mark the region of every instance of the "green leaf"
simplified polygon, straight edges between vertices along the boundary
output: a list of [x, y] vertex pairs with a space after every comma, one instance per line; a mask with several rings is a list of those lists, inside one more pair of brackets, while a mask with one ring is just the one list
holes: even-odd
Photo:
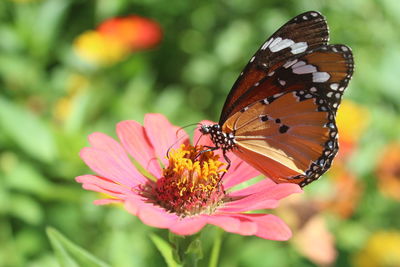
[[0, 129], [21, 148], [36, 159], [49, 162], [55, 157], [56, 152], [54, 138], [48, 126], [43, 121], [28, 110], [21, 107], [9, 101], [4, 98], [0, 97]]
[[9, 206], [10, 210], [10, 214], [30, 224], [35, 225], [39, 225], [43, 220], [44, 216], [43, 207], [33, 198], [28, 195], [14, 193], [10, 195], [10, 204]]
[[46, 232], [60, 264], [61, 266], [66, 267], [74, 266], [103, 267], [109, 267], [109, 265], [105, 263], [88, 252], [82, 248], [73, 243], [55, 229], [51, 227], [47, 227]]
[[170, 244], [158, 236], [154, 234], [151, 234], [150, 237], [153, 242], [159, 251], [162, 255], [166, 262], [169, 267], [175, 267], [182, 266], [176, 262], [173, 256], [173, 252], [174, 250]]

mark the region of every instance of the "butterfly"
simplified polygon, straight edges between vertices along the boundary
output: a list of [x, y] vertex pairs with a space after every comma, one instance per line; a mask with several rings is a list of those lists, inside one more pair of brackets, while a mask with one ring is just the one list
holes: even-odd
[[277, 183], [296, 183], [302, 187], [316, 180], [329, 169], [338, 151], [338, 131], [335, 120], [337, 110], [344, 92], [352, 76], [354, 65], [351, 49], [345, 45], [329, 45], [329, 32], [326, 20], [318, 11], [308, 11], [291, 19], [266, 40], [250, 60], [231, 89], [223, 107], [218, 124], [200, 126], [200, 132], [204, 135], [209, 135], [214, 145], [210, 150], [222, 149], [226, 162], [231, 163], [226, 153], [231, 151], [265, 175]]

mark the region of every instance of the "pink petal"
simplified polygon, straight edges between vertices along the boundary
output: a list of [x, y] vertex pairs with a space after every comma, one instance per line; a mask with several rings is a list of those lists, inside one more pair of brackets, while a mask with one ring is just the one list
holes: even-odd
[[188, 217], [182, 218], [177, 221], [172, 225], [169, 227], [170, 231], [176, 234], [181, 235], [191, 235], [196, 233], [202, 229], [207, 223], [207, 219], [203, 216], [199, 215], [201, 216], [192, 217]]
[[[301, 188], [295, 184], [287, 184], [273, 184], [275, 185], [265, 187], [261, 190], [250, 195], [241, 195], [237, 194], [236, 197], [242, 196], [242, 198], [227, 203], [220, 210], [224, 212], [242, 212], [254, 210], [265, 209], [270, 209], [278, 207], [278, 200], [279, 200], [291, 194], [296, 193], [302, 192]], [[235, 194], [229, 194], [229, 196], [233, 196]], [[268, 184], [267, 182], [263, 185]], [[243, 191], [242, 189], [238, 192]]]
[[248, 186], [242, 189], [230, 192], [229, 195], [232, 196], [244, 196], [253, 194], [258, 192], [262, 192], [266, 190], [271, 187], [276, 185], [277, 184], [270, 179], [266, 178], [250, 186]]
[[103, 205], [117, 203], [121, 203], [124, 201], [120, 199], [98, 199], [100, 200], [95, 200], [94, 203], [96, 205]]
[[76, 181], [83, 184], [92, 184], [109, 191], [121, 194], [130, 194], [131, 192], [130, 188], [125, 187], [115, 183], [102, 177], [91, 175], [83, 175], [75, 178]]
[[168, 213], [163, 209], [150, 203], [146, 203], [139, 197], [131, 197], [125, 201], [125, 208], [131, 213], [139, 217], [142, 222], [150, 226], [160, 228], [168, 228], [172, 225], [176, 223], [179, 218], [174, 214]]
[[109, 154], [115, 162], [124, 167], [135, 176], [137, 180], [141, 183], [145, 182], [147, 179], [140, 174], [132, 163], [127, 154], [120, 144], [112, 138], [102, 133], [97, 132], [90, 135], [89, 137], [89, 141], [92, 147], [103, 151]]
[[140, 183], [143, 179], [142, 175], [136, 177], [131, 163], [125, 164], [120, 161], [115, 161], [113, 157], [106, 152], [94, 148], [90, 148], [86, 147], [80, 151], [80, 156], [89, 167], [95, 172], [101, 176], [105, 177], [115, 182], [129, 187], [133, 187]]
[[83, 189], [93, 191], [105, 194], [115, 198], [124, 199], [125, 199], [125, 195], [123, 194], [118, 193], [110, 191], [109, 191], [98, 186], [93, 184], [83, 184], [82, 187]]
[[151, 173], [154, 177], [160, 177], [162, 173], [161, 168], [158, 162], [154, 149], [146, 135], [144, 127], [135, 121], [124, 121], [117, 124], [117, 134], [121, 142], [124, 147], [133, 158], [143, 167]]
[[249, 195], [271, 199], [278, 200], [295, 193], [301, 193], [304, 191], [296, 184], [288, 183], [276, 184], [268, 180], [263, 180], [247, 188], [229, 193], [229, 196], [236, 197], [241, 197]]
[[240, 214], [239, 217], [245, 218], [254, 222], [257, 224], [257, 231], [255, 235], [262, 238], [272, 240], [285, 241], [289, 239], [292, 235], [290, 228], [279, 218], [277, 216], [269, 214]]
[[154, 148], [157, 157], [166, 165], [168, 161], [166, 157], [168, 149], [173, 148], [179, 148], [181, 144], [189, 144], [189, 138], [185, 131], [181, 128], [173, 125], [168, 121], [166, 117], [160, 114], [146, 114], [144, 121], [145, 130], [148, 137], [150, 141]]
[[218, 210], [222, 212], [243, 212], [264, 209], [272, 209], [277, 207], [279, 203], [277, 200], [271, 199], [266, 198], [260, 195], [251, 195], [246, 197], [239, 200], [232, 201], [225, 204], [224, 207], [219, 208]]
[[224, 176], [223, 182], [225, 189], [228, 189], [243, 182], [260, 175], [260, 172], [258, 171], [231, 152], [228, 152], [227, 155], [231, 161], [231, 166], [229, 170], [228, 171], [227, 175]]
[[235, 217], [237, 216], [226, 214], [227, 215], [222, 214], [220, 215], [209, 216], [208, 221], [211, 224], [221, 227], [223, 229], [228, 232], [235, 233], [243, 235], [254, 235], [257, 231], [257, 224], [252, 221], [245, 218]]

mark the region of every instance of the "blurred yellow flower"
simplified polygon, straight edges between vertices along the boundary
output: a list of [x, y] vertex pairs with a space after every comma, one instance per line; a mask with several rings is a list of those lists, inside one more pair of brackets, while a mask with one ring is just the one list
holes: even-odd
[[55, 103], [54, 112], [54, 117], [57, 122], [63, 122], [68, 119], [74, 107], [74, 101], [82, 92], [88, 88], [90, 82], [85, 76], [77, 74], [72, 74], [67, 81], [67, 95], [61, 98]]
[[91, 63], [98, 65], [104, 66], [111, 65], [124, 59], [129, 53], [129, 48], [125, 45], [117, 40], [106, 36], [96, 31], [87, 31], [83, 33], [76, 38], [74, 42], [74, 49], [77, 54], [83, 59]]
[[395, 200], [400, 201], [400, 143], [392, 143], [387, 145], [378, 163], [377, 171], [378, 183], [379, 188], [383, 194]]
[[396, 231], [378, 231], [373, 234], [369, 239], [365, 247], [355, 256], [354, 261], [354, 267], [396, 267], [400, 266], [400, 232]]
[[340, 146], [339, 155], [347, 155], [352, 151], [365, 130], [369, 123], [370, 115], [367, 109], [360, 105], [354, 102], [345, 99], [342, 102], [341, 106], [338, 110], [337, 116], [336, 120], [339, 131], [339, 138]]

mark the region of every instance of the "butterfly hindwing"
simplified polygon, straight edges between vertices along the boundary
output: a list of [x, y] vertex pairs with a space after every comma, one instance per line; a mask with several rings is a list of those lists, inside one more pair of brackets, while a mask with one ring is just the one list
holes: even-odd
[[221, 125], [230, 115], [234, 113], [233, 108], [239, 109], [252, 103], [240, 97], [255, 84], [265, 77], [275, 69], [282, 65], [289, 59], [295, 56], [301, 55], [308, 51], [327, 43], [329, 39], [329, 33], [327, 24], [325, 18], [319, 13], [315, 11], [310, 11], [299, 15], [290, 20], [279, 29], [262, 45], [251, 59], [232, 88], [225, 102], [220, 119]]
[[334, 114], [329, 108], [328, 103], [317, 95], [309, 91], [296, 90], [296, 91], [275, 95], [259, 101], [236, 113], [227, 120], [222, 130], [227, 133], [234, 133], [237, 148], [233, 152], [276, 182], [293, 182], [298, 183], [302, 186], [318, 178], [330, 165], [337, 151], [336, 146], [337, 131]]

